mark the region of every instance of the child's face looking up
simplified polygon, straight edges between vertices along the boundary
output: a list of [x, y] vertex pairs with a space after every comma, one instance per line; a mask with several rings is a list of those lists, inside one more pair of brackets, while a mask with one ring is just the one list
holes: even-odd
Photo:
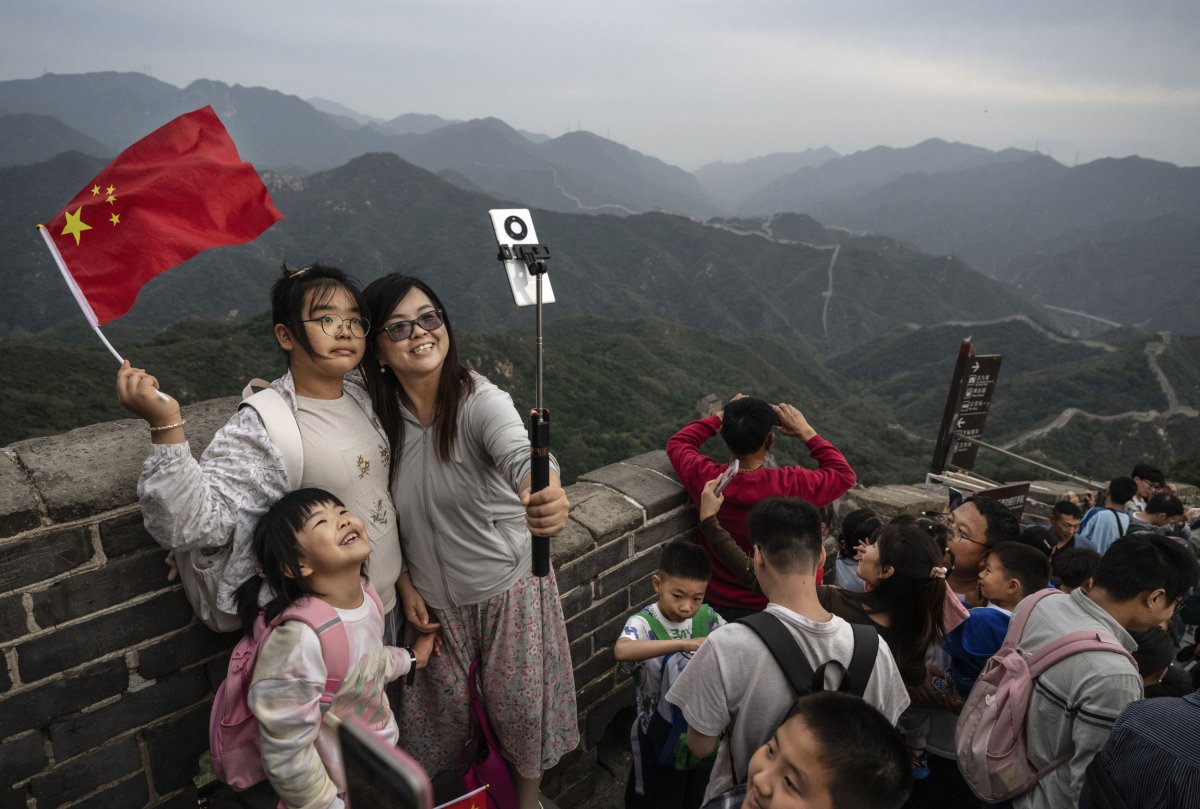
[[326, 575], [350, 569], [357, 571], [371, 552], [369, 540], [363, 522], [344, 507], [331, 503], [324, 503], [316, 506], [297, 535], [297, 540], [302, 550], [302, 572]]
[[677, 576], [663, 576], [655, 573], [652, 577], [652, 584], [658, 596], [657, 604], [661, 613], [670, 621], [677, 622], [688, 620], [695, 615], [703, 601], [708, 581], [685, 578]]
[[748, 765], [746, 798], [741, 809], [834, 809], [830, 788], [830, 773], [821, 763], [822, 751], [815, 737], [801, 717], [794, 717], [781, 725], [772, 738], [755, 752]]

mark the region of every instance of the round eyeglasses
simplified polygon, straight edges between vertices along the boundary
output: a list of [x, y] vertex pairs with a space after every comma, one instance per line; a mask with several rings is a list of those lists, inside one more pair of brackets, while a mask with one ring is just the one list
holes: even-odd
[[443, 311], [438, 308], [424, 312], [415, 319], [398, 321], [385, 326], [381, 329], [393, 341], [399, 342], [410, 337], [414, 329], [414, 325], [419, 326], [425, 331], [431, 331], [441, 327], [444, 323]]
[[302, 321], [306, 323], [318, 322], [323, 332], [328, 336], [336, 337], [342, 334], [344, 328], [348, 327], [351, 335], [355, 338], [365, 338], [370, 326], [369, 319], [360, 317], [345, 318], [329, 315], [320, 317]]

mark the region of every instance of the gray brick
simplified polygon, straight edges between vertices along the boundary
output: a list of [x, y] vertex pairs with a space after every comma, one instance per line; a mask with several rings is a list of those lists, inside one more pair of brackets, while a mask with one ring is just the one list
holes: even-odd
[[[596, 545], [590, 532], [575, 520], [568, 520], [567, 524], [562, 533], [551, 540], [551, 556], [554, 569], [557, 570], [590, 550]], [[568, 487], [569, 496], [574, 487]]]
[[48, 725], [52, 720], [78, 711], [85, 707], [123, 692], [128, 684], [128, 672], [124, 659], [115, 659], [98, 664], [69, 677], [54, 681], [13, 696], [0, 697], [0, 739], [28, 730]]
[[228, 654], [241, 637], [240, 633], [217, 633], [198, 622], [182, 632], [138, 651], [138, 674], [147, 679], [156, 679], [223, 652]]
[[137, 771], [141, 766], [141, 759], [136, 740], [130, 737], [91, 752], [57, 767], [32, 781], [32, 791], [40, 806], [57, 806], [65, 802], [79, 798], [100, 786]]
[[156, 549], [110, 560], [105, 566], [63, 579], [46, 589], [33, 594], [33, 613], [38, 626], [50, 627], [115, 606], [147, 593], [173, 586], [166, 576], [168, 569], [164, 562], [166, 551]]
[[[599, 700], [589, 708], [585, 724], [581, 734], [588, 746], [595, 746], [603, 739], [614, 717], [624, 709], [632, 705], [634, 701], [632, 694], [627, 690], [619, 690]], [[628, 739], [628, 728], [624, 734]]]
[[141, 511], [131, 513], [100, 522], [100, 533], [103, 550], [109, 559], [145, 548], [159, 547], [145, 528]]
[[0, 453], [0, 537], [8, 537], [29, 529], [35, 528], [41, 523], [37, 507], [38, 497], [35, 489], [24, 472], [15, 461], [4, 453]]
[[28, 803], [28, 788], [17, 788], [8, 789], [0, 788], [0, 809], [27, 809]]
[[665, 517], [658, 522], [648, 525], [634, 533], [634, 544], [635, 552], [639, 552], [662, 544], [676, 538], [685, 537], [694, 537], [698, 525], [696, 513], [689, 505]]
[[556, 575], [560, 592], [568, 591], [597, 578], [606, 571], [619, 564], [629, 557], [628, 541], [622, 536], [609, 543], [563, 567]]
[[598, 579], [595, 587], [596, 597], [603, 597], [620, 589], [625, 588], [657, 570], [661, 552], [655, 547], [612, 568]]
[[22, 597], [18, 593], [0, 598], [0, 638], [7, 640], [14, 640], [28, 633], [27, 626], [26, 613]]
[[0, 694], [8, 691], [13, 685], [11, 678], [8, 672], [7, 662], [3, 660], [3, 657], [0, 657]]
[[656, 596], [650, 576], [647, 576], [630, 586], [630, 602], [633, 607], [643, 606], [654, 600]]
[[18, 667], [23, 681], [31, 682], [154, 637], [185, 626], [192, 618], [192, 610], [180, 591], [166, 593], [135, 606], [120, 610], [62, 629], [55, 633], [18, 645]]
[[559, 598], [564, 616], [568, 620], [591, 606], [593, 602], [591, 584], [584, 583]]
[[596, 652], [605, 647], [611, 648], [619, 637], [630, 614], [638, 609], [637, 605], [633, 605], [630, 609], [602, 624], [593, 632], [593, 648]]
[[198, 763], [200, 755], [207, 751], [209, 740], [208, 734], [210, 703], [200, 707], [156, 727], [144, 731], [142, 735], [145, 741], [154, 785], [158, 794], [166, 794], [191, 783], [198, 772]]
[[636, 466], [640, 466], [657, 472], [673, 479], [677, 479], [673, 468], [665, 451], [660, 449], [644, 453], [625, 460], [624, 463]]
[[40, 582], [70, 570], [88, 561], [92, 555], [91, 545], [83, 528], [74, 528], [19, 540], [0, 549], [0, 593], [6, 592]]
[[588, 660], [574, 669], [574, 677], [577, 690], [593, 680], [607, 673], [615, 670], [616, 664], [610, 645], [601, 649]]
[[56, 759], [61, 760], [77, 755], [125, 731], [151, 723], [164, 716], [205, 700], [210, 694], [207, 679], [202, 669], [197, 668], [162, 679], [151, 686], [122, 696], [119, 700], [89, 713], [70, 716], [56, 722], [49, 727], [49, 735]]
[[[139, 771], [128, 778], [112, 786], [73, 806], [72, 809], [132, 809], [145, 806], [149, 800], [149, 793], [147, 779], [144, 772]], [[194, 809], [197, 805], [194, 800], [190, 807]]]
[[580, 711], [590, 710], [593, 705], [598, 703], [601, 699], [613, 691], [614, 679], [614, 672], [610, 672], [580, 687], [577, 687], [577, 706]]
[[597, 544], [603, 544], [611, 538], [624, 534], [644, 524], [645, 520], [640, 508], [612, 490], [591, 484], [581, 483], [573, 486], [573, 492], [579, 490], [571, 512], [571, 517], [590, 531]]
[[8, 784], [23, 780], [43, 770], [48, 760], [45, 751], [45, 739], [41, 733], [36, 731], [0, 745], [0, 771]]
[[669, 478], [657, 472], [624, 462], [619, 462], [585, 473], [579, 477], [579, 481], [599, 483], [615, 489], [640, 504], [645, 509], [647, 520], [687, 502], [688, 498], [683, 488], [673, 477]]
[[195, 809], [199, 804], [199, 798], [198, 793], [194, 785], [189, 784], [184, 787], [182, 791], [167, 797], [154, 804], [155, 809]]
[[570, 643], [570, 650], [573, 666], [579, 665], [591, 656], [592, 652], [592, 638], [590, 635], [578, 639]]
[[597, 602], [594, 606], [567, 622], [567, 632], [569, 638], [578, 638], [593, 631], [606, 621], [615, 617], [625, 615], [629, 610], [628, 593], [621, 591], [602, 601]]

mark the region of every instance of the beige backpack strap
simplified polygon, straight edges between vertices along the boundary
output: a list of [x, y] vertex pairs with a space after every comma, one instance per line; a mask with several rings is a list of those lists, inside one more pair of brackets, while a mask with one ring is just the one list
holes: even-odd
[[[243, 392], [243, 400], [240, 407], [251, 407], [257, 412], [265, 427], [270, 440], [282, 457], [289, 487], [293, 489], [298, 488], [303, 477], [303, 445], [295, 413], [278, 392], [261, 379], [254, 379], [249, 382]], [[255, 393], [253, 389], [256, 384], [267, 385], [263, 389]]]

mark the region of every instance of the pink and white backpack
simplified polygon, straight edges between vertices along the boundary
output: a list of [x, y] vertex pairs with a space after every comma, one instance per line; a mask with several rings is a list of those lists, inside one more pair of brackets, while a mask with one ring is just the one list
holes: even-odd
[[998, 802], [1025, 793], [1048, 773], [1069, 760], [1069, 754], [1038, 769], [1027, 759], [1026, 720], [1035, 679], [1052, 666], [1070, 656], [1088, 651], [1103, 651], [1123, 655], [1136, 668], [1132, 655], [1109, 634], [1096, 630], [1079, 631], [1068, 634], [1027, 657], [1018, 646], [1029, 616], [1043, 598], [1062, 594], [1059, 590], [1043, 589], [1023, 600], [1015, 611], [1001, 648], [987, 663], [974, 685], [957, 721], [955, 740], [958, 766], [970, 788], [984, 802]]
[[[272, 630], [286, 621], [301, 621], [310, 627], [318, 637], [328, 676], [320, 699], [322, 716], [328, 711], [339, 688], [349, 672], [349, 644], [345, 629], [335, 608], [317, 597], [305, 597], [294, 602], [267, 625], [261, 612], [252, 637], [243, 637], [234, 648], [225, 679], [217, 691], [210, 716], [210, 749], [214, 773], [219, 780], [240, 791], [267, 779], [262, 764], [258, 721], [248, 706], [248, 697], [258, 657]], [[364, 589], [382, 615], [382, 605], [373, 587], [367, 585]]]

